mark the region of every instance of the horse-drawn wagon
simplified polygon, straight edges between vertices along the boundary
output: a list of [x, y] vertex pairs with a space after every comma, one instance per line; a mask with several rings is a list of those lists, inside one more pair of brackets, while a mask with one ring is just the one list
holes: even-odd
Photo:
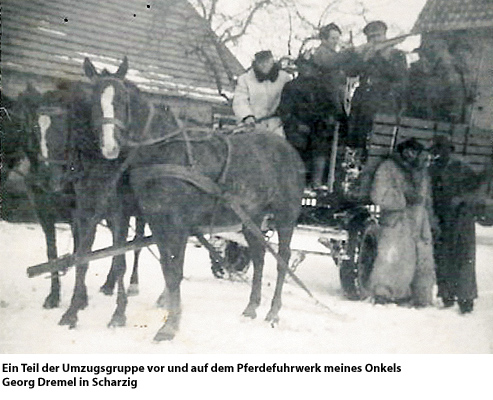
[[[364, 179], [356, 179], [348, 170], [359, 170], [358, 165], [350, 165], [351, 157], [346, 157], [343, 192], [337, 193], [329, 190], [303, 195], [303, 166], [295, 151], [283, 139], [254, 134], [222, 135], [200, 134], [180, 125], [167, 109], [159, 109], [141, 98], [138, 89], [124, 78], [127, 67], [125, 62], [115, 74], [97, 72], [87, 59], [85, 63], [86, 74], [94, 80], [90, 133], [100, 135], [85, 141], [99, 144], [103, 156], [107, 158], [114, 176], [104, 180], [106, 187], [98, 196], [103, 203], [109, 201], [102, 193], [112, 193], [125, 170], [130, 167], [130, 184], [135, 193], [142, 212], [151, 226], [153, 237], [127, 244], [120, 239], [126, 236], [126, 227], [121, 226], [112, 248], [89, 253], [92, 241], [79, 238], [81, 245], [75, 254], [27, 269], [30, 277], [46, 272], [56, 272], [76, 263], [77, 269], [76, 287], [70, 308], [59, 323], [75, 326], [78, 311], [87, 305], [84, 277], [88, 262], [96, 258], [121, 255], [126, 251], [155, 243], [159, 246], [167, 290], [164, 297], [170, 310], [165, 324], [156, 336], [156, 340], [171, 339], [177, 331], [181, 313], [179, 292], [186, 239], [194, 235], [211, 253], [214, 263], [222, 264], [221, 268], [231, 268], [228, 262], [243, 270], [247, 261], [244, 251], [237, 247], [224, 257], [203, 236], [212, 229], [197, 229], [221, 225], [243, 226], [242, 232], [248, 242], [254, 266], [252, 293], [244, 315], [254, 317], [260, 298], [260, 279], [265, 250], [272, 252], [278, 261], [278, 277], [274, 298], [267, 319], [274, 322], [278, 319], [282, 283], [287, 273], [308, 293], [312, 295], [287, 264], [289, 246], [294, 229], [312, 229], [320, 236], [319, 240], [339, 267], [342, 288], [349, 298], [362, 300], [366, 295], [366, 287], [376, 253], [378, 222], [378, 209], [353, 192], [354, 183], [364, 188]], [[390, 153], [397, 142], [413, 136], [428, 146], [436, 134], [450, 135], [460, 155], [479, 168], [491, 162], [492, 152], [491, 133], [460, 125], [449, 125], [413, 119], [378, 116], [368, 146], [368, 157], [360, 172], [361, 177], [369, 176], [382, 157]], [[117, 306], [110, 325], [122, 325], [125, 321], [126, 296], [122, 280], [124, 269], [118, 262], [115, 268], [115, 280], [119, 285]], [[271, 216], [279, 238], [279, 255], [266, 240], [261, 228], [265, 215]], [[98, 219], [82, 215], [85, 205], [78, 212], [79, 234], [93, 233]], [[129, 218], [127, 212], [123, 218], [115, 217], [121, 222]], [[90, 185], [79, 190], [86, 195]], [[310, 252], [299, 249], [298, 253], [303, 256]], [[90, 166], [97, 172], [99, 167]]]

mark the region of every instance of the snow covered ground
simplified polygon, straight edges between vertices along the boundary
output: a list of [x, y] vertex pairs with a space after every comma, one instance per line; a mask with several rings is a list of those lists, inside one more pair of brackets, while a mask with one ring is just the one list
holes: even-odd
[[[0, 222], [0, 354], [153, 354], [157, 353], [180, 354], [487, 354], [493, 353], [493, 228], [477, 227], [477, 268], [479, 295], [473, 314], [460, 316], [457, 308], [443, 309], [438, 301], [435, 306], [420, 310], [392, 305], [373, 305], [369, 301], [357, 302], [345, 300], [341, 293], [337, 268], [329, 256], [309, 255], [297, 270], [297, 274], [318, 300], [330, 309], [320, 306], [289, 279], [285, 286], [280, 324], [273, 328], [263, 320], [269, 307], [276, 275], [273, 256], [267, 255], [263, 287], [263, 302], [256, 320], [245, 319], [241, 315], [249, 296], [249, 272], [244, 280], [219, 280], [212, 276], [207, 251], [190, 242], [187, 252], [184, 281], [182, 285], [183, 316], [180, 331], [174, 341], [155, 344], [152, 338], [163, 322], [163, 311], [155, 307], [155, 302], [162, 290], [164, 283], [158, 262], [147, 249], [142, 252], [140, 274], [140, 295], [130, 298], [127, 310], [127, 327], [109, 330], [106, 326], [114, 309], [115, 299], [98, 292], [109, 267], [109, 258], [91, 263], [87, 277], [89, 306], [79, 313], [79, 322], [76, 329], [58, 326], [59, 319], [68, 306], [74, 283], [73, 267], [62, 279], [62, 308], [43, 310], [42, 304], [49, 290], [50, 280], [45, 276], [27, 278], [26, 268], [46, 260], [44, 237], [38, 224]], [[296, 232], [293, 247], [323, 251], [315, 233]], [[66, 225], [58, 225], [59, 254], [71, 252], [71, 235]], [[99, 228], [96, 248], [110, 244], [110, 237], [105, 228]], [[129, 254], [127, 260], [131, 266], [133, 254]]]

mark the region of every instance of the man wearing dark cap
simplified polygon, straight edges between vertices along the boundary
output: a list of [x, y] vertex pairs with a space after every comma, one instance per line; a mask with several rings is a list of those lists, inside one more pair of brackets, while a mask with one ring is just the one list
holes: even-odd
[[275, 61], [270, 50], [265, 50], [256, 53], [250, 69], [238, 78], [238, 82], [235, 91], [233, 101], [233, 110], [239, 122], [253, 126], [259, 126], [268, 131], [279, 135], [284, 136], [284, 133], [281, 120], [277, 115], [277, 109], [279, 105], [282, 90], [285, 84], [291, 80], [291, 75], [281, 69]]
[[407, 64], [405, 53], [395, 48], [391, 45], [386, 46], [382, 43], [386, 40], [387, 25], [382, 21], [373, 21], [366, 25], [363, 31], [367, 39], [367, 43], [362, 50], [360, 62], [352, 73], [359, 76], [360, 83], [353, 96], [351, 108], [349, 136], [349, 144], [357, 148], [365, 148], [367, 140], [372, 130], [375, 113], [383, 113], [395, 115], [400, 114], [403, 106], [407, 73]]
[[431, 191], [428, 173], [422, 157], [424, 146], [412, 138], [398, 144], [396, 152], [386, 159], [377, 167], [371, 187], [371, 198], [374, 204], [380, 207], [380, 231], [378, 237], [377, 254], [369, 280], [369, 289], [375, 303], [409, 303], [418, 307], [430, 305], [433, 299], [432, 292], [435, 282], [435, 270], [431, 229], [432, 206], [431, 201]]
[[432, 182], [434, 212], [437, 219], [439, 229], [435, 238], [435, 254], [438, 291], [438, 296], [442, 299], [444, 307], [451, 307], [457, 301], [461, 313], [468, 313], [473, 311], [474, 300], [477, 296], [477, 290], [475, 266], [475, 250], [476, 246], [475, 231], [476, 203], [479, 197], [475, 194], [483, 182], [491, 178], [491, 172], [476, 173], [465, 163], [452, 157], [454, 147], [450, 137], [443, 135], [437, 135], [430, 150], [435, 157], [430, 169], [430, 174]]

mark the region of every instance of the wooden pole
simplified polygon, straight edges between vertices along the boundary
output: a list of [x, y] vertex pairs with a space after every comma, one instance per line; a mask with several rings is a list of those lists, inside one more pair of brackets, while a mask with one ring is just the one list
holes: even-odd
[[96, 250], [87, 254], [68, 254], [53, 260], [29, 267], [27, 270], [28, 277], [34, 277], [44, 273], [62, 271], [78, 263], [85, 263], [107, 257], [111, 257], [122, 254], [128, 251], [132, 251], [155, 244], [155, 242], [152, 236], [147, 236], [142, 238], [127, 242], [126, 244], [120, 247], [116, 246], [112, 246], [105, 248]]
[[340, 123], [336, 122], [334, 130], [334, 134], [332, 144], [331, 154], [329, 168], [329, 177], [328, 184], [329, 192], [331, 193], [334, 191], [335, 173], [337, 158], [338, 145], [339, 131]]

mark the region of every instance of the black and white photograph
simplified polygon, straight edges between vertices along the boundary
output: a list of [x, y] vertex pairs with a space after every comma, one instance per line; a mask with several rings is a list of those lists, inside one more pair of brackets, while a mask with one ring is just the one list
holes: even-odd
[[[51, 382], [15, 379], [16, 372], [35, 373], [48, 355], [71, 355], [74, 365], [81, 355], [98, 355], [94, 363], [109, 363], [118, 354], [132, 366], [132, 355], [158, 356], [164, 365], [168, 357], [208, 355], [211, 365], [226, 355], [238, 373], [249, 369], [240, 356], [252, 355], [259, 362], [288, 356], [308, 356], [317, 364], [348, 364], [367, 372], [403, 371], [399, 356], [456, 356], [439, 360], [436, 369], [454, 370], [451, 377], [471, 378], [452, 366], [456, 364], [485, 372], [493, 366], [493, 41], [493, 0], [2, 0], [1, 11], [0, 336], [2, 390], [12, 394]], [[72, 381], [53, 381], [52, 386], [84, 386], [83, 378]], [[93, 385], [118, 386], [110, 375]], [[280, 361], [272, 372], [296, 372]], [[54, 366], [49, 379], [55, 379], [58, 366]]]

